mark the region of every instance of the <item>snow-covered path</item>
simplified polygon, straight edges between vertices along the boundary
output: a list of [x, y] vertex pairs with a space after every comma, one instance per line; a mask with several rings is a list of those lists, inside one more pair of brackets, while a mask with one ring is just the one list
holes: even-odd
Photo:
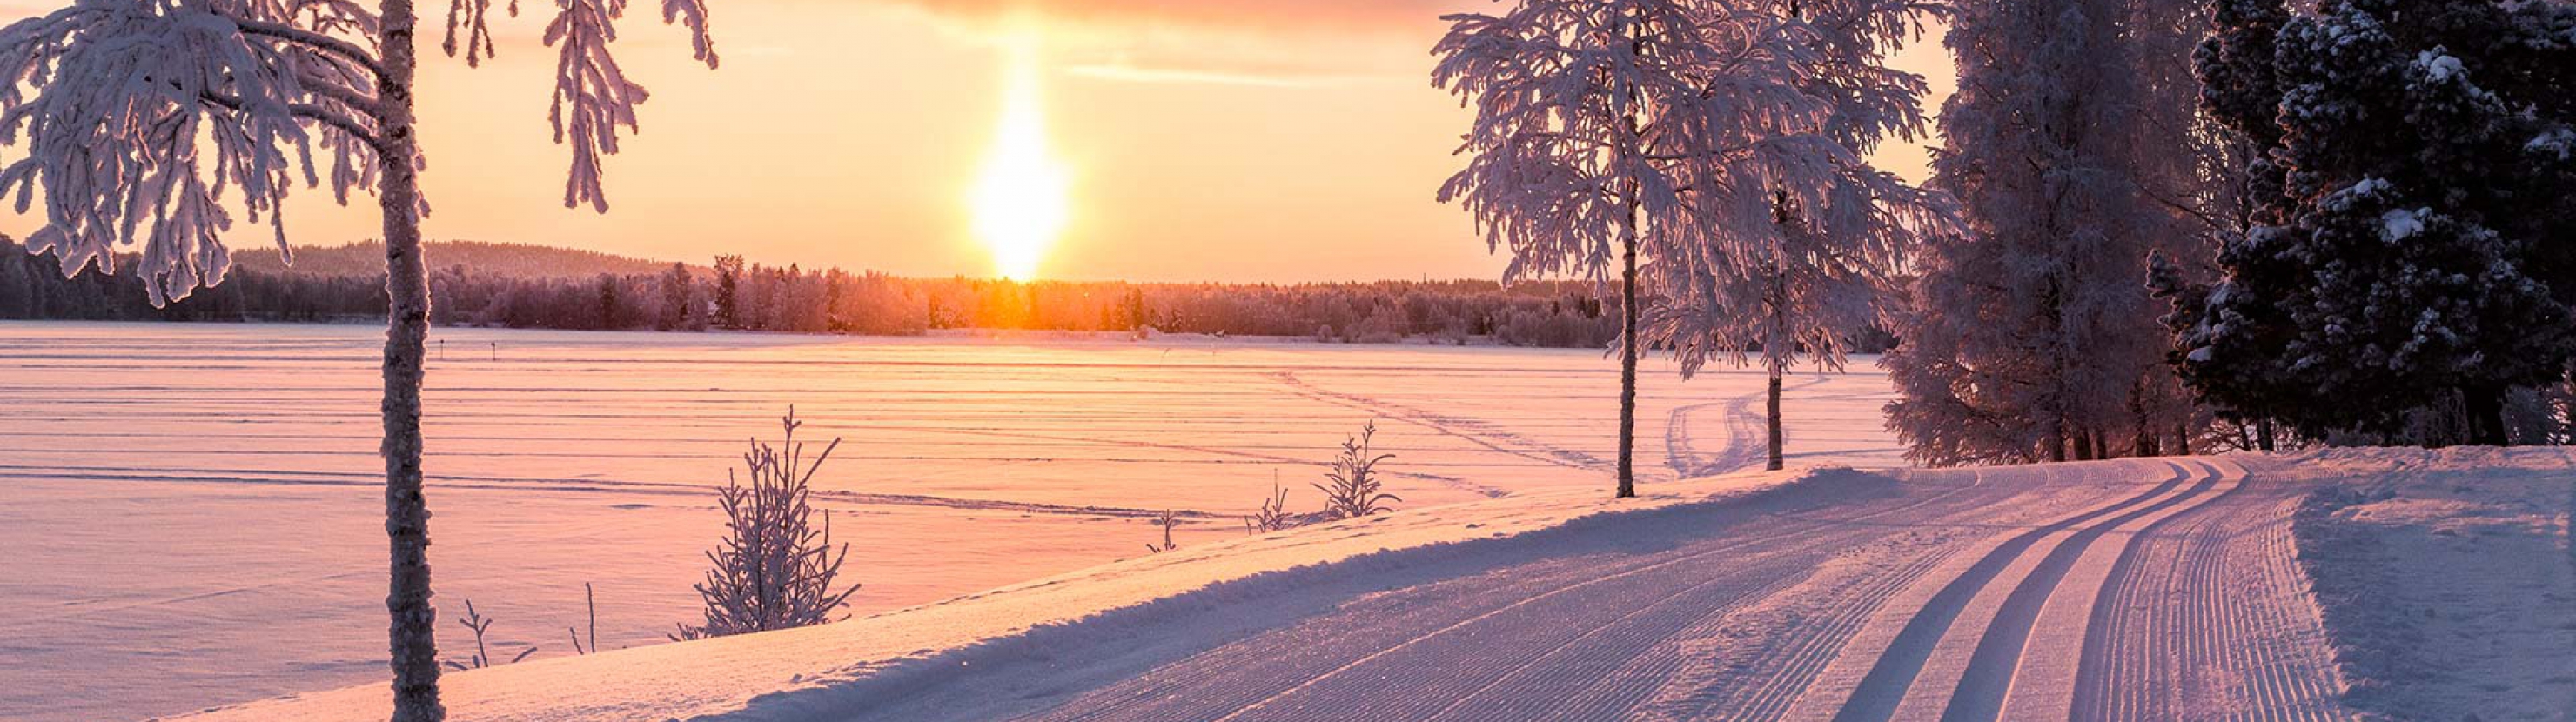
[[[2336, 720], [2335, 681], [2314, 607], [2305, 598], [2290, 548], [2286, 509], [2299, 490], [2265, 485], [2226, 460], [2182, 459], [1907, 473], [1897, 482], [1779, 494], [1723, 509], [1640, 522], [1674, 527], [1495, 569], [1352, 599], [1333, 611], [1215, 645], [1105, 687], [1061, 692], [1024, 716], [1039, 720], [1546, 719], [1826, 719], [1839, 720], [2134, 719]], [[994, 711], [956, 698], [989, 692], [987, 676], [1018, 676], [1015, 686], [1043, 688], [1046, 664], [984, 668], [852, 713], [868, 719], [910, 719]]]

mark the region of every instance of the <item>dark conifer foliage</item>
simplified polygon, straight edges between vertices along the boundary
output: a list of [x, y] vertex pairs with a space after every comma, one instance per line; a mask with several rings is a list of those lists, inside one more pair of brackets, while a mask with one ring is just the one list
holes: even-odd
[[[2276, 129], [2282, 181], [2274, 212], [2221, 257], [2228, 277], [2205, 295], [2180, 304], [2186, 373], [2212, 401], [2282, 419], [2307, 435], [2357, 431], [2392, 438], [2425, 413], [2462, 418], [2463, 438], [2413, 440], [2506, 444], [2505, 401], [2512, 390], [2562, 380], [2576, 337], [2571, 335], [2571, 303], [2576, 301], [2576, 161], [2570, 81], [2576, 70], [2576, 7], [2564, 3], [2340, 0], [2279, 23], [2274, 54], [2279, 113], [2270, 127], [2258, 122], [2264, 96], [2259, 47], [2276, 12], [2268, 8], [2235, 9], [2203, 61], [2213, 111], [2257, 144]], [[2258, 160], [2248, 168], [2249, 182], [2261, 189], [2273, 171]]]

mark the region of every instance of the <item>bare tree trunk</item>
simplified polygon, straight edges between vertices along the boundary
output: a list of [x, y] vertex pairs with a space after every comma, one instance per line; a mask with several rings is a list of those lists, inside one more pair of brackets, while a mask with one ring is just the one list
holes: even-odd
[[382, 178], [380, 196], [387, 265], [388, 329], [383, 358], [382, 447], [386, 476], [386, 529], [390, 542], [389, 617], [390, 664], [393, 674], [394, 722], [442, 722], [446, 714], [441, 703], [427, 547], [429, 514], [423, 494], [421, 402], [429, 308], [421, 246], [412, 88], [415, 68], [415, 12], [411, 0], [382, 0], [381, 48], [383, 73], [378, 82]]
[[2489, 446], [2504, 446], [2510, 443], [2504, 416], [2508, 389], [2501, 386], [2474, 386], [2462, 388], [2463, 407], [2467, 417], [2469, 444]]
[[1782, 372], [1778, 365], [1773, 364], [1769, 374], [1767, 399], [1768, 433], [1768, 459], [1766, 469], [1772, 471], [1782, 470], [1784, 465], [1782, 421], [1781, 406]]
[[2177, 422], [2174, 431], [2175, 451], [2174, 456], [2192, 456], [2191, 441], [2188, 422]]
[[1632, 196], [1629, 201], [1630, 225], [1624, 239], [1623, 257], [1622, 348], [1620, 415], [1618, 434], [1617, 498], [1630, 498], [1635, 496], [1633, 468], [1638, 349], [1637, 332], [1638, 303], [1636, 286], [1637, 266], [1636, 262], [1638, 201]]
[[2271, 452], [2276, 450], [2276, 439], [2273, 419], [2268, 416], [2258, 418], [2255, 425], [2258, 449], [2264, 452]]
[[[1636, 257], [1642, 222], [1642, 188], [1629, 164], [1634, 158], [1619, 158], [1621, 172], [1630, 174], [1625, 190], [1626, 226], [1622, 231], [1622, 335], [1621, 407], [1618, 434], [1617, 477], [1616, 498], [1631, 498], [1635, 496], [1633, 469], [1636, 383], [1636, 370], [1638, 357], [1637, 326], [1638, 313]], [[1643, 102], [1631, 82], [1624, 92], [1625, 137], [1621, 139], [1620, 152], [1633, 155], [1643, 153], [1639, 107]], [[1643, 19], [1632, 15], [1628, 20], [1627, 37], [1632, 58], [1643, 55]]]

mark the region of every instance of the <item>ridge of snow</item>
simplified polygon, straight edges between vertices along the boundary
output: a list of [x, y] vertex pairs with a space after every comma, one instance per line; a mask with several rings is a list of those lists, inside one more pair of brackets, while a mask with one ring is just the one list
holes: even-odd
[[[1135, 558], [944, 601], [814, 627], [546, 659], [444, 675], [443, 692], [451, 717], [485, 722], [557, 722], [566, 720], [801, 719], [820, 710], [848, 710], [962, 668], [1032, 662], [1054, 667], [1053, 652], [1129, 636], [1140, 625], [1224, 605], [1224, 627], [1194, 633], [1241, 634], [1294, 620], [1355, 596], [1435, 578], [1474, 573], [1498, 556], [1539, 548], [1573, 534], [1638, 525], [1639, 516], [1693, 512], [1790, 493], [1854, 493], [1890, 479], [1837, 467], [1712, 477], [1649, 486], [1637, 499], [1613, 500], [1601, 488], [1565, 488], [1328, 523]], [[387, 686], [372, 684], [214, 708], [165, 720], [314, 722], [378, 717], [391, 704]], [[1109, 678], [1196, 647], [1190, 637], [1152, 645], [1121, 660], [1084, 660], [1078, 673]], [[1018, 695], [997, 694], [986, 704], [1010, 705]]]

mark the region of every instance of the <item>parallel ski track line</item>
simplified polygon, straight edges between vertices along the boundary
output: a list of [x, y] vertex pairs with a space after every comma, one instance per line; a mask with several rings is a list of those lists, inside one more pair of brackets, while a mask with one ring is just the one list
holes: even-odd
[[2188, 476], [2178, 473], [2147, 491], [2046, 524], [2018, 535], [1995, 548], [1946, 585], [1912, 617], [1862, 679], [1833, 719], [1837, 722], [1889, 721], [1954, 621], [1984, 587], [2041, 540], [2102, 517], [2143, 505], [2176, 489]]
[[[2014, 686], [2030, 657], [2030, 635], [2048, 606], [2094, 542], [2135, 521], [2146, 521], [2146, 529], [2227, 498], [2245, 485], [2232, 485], [2219, 493], [2209, 493], [2228, 479], [2219, 468], [2195, 463], [2191, 467], [2200, 467], [2200, 479], [2189, 489], [2077, 532], [2042, 559], [2039, 567], [2004, 599], [2004, 608], [1977, 643], [1966, 672], [1941, 715], [1945, 722], [1971, 722], [1975, 719], [2004, 719]], [[2014, 714], [2014, 719], [2063, 719], [2069, 711], [2042, 709], [2036, 714]], [[2106, 580], [2089, 580], [2089, 587], [2070, 591], [2078, 596], [2098, 596]], [[2125, 544], [2138, 543], [2138, 531]], [[2177, 472], [2193, 473], [2177, 464]], [[2093, 603], [2083, 603], [2088, 615]], [[2068, 674], [2079, 677], [2080, 669]]]
[[[1318, 674], [1281, 669], [1278, 674], [1222, 675], [1216, 688], [1191, 689], [1201, 682], [1192, 670], [1234, 670], [1236, 663], [1258, 667], [1296, 666], [1275, 657], [1280, 652], [1258, 643], [1260, 634], [1140, 676], [1142, 684], [1101, 690], [1024, 719], [1071, 720], [1110, 719], [1204, 719], [1208, 717], [1171, 710], [1156, 712], [1145, 708], [1174, 703], [1196, 703], [1210, 715], [1217, 709], [1234, 708], [1222, 720], [1267, 715], [1278, 701], [1364, 666], [1509, 613], [1566, 594], [1717, 555], [1746, 559], [1745, 549], [1780, 542], [1808, 532], [1840, 526], [1858, 529], [1861, 522], [1906, 513], [1954, 498], [1974, 488], [1970, 485], [1945, 488], [1923, 498], [1849, 518], [1831, 519], [1765, 512], [1759, 519], [1786, 525], [1793, 533], [1775, 533], [1690, 551], [1676, 557], [1642, 562], [1604, 571], [1595, 564], [1542, 574], [1540, 579], [1513, 578], [1506, 582], [1484, 582], [1492, 589], [1545, 589], [1534, 594], [1460, 593], [1460, 597], [1491, 603], [1438, 607], [1438, 611], [1455, 612], [1434, 618], [1442, 626], [1414, 634]], [[1318, 632], [1303, 624], [1271, 633], [1291, 635], [1297, 649], [1323, 648], [1336, 638], [1365, 638], [1395, 631], [1388, 628], [1410, 620], [1400, 618], [1369, 622], [1360, 628], [1323, 630], [1323, 639], [1302, 640]], [[1611, 624], [1586, 626], [1575, 638], [1549, 648], [1551, 652], [1573, 646]], [[1518, 673], [1545, 655], [1536, 655], [1522, 665], [1501, 671], [1496, 678]], [[1706, 582], [1660, 598], [1667, 600], [1709, 587]], [[1622, 618], [1656, 611], [1650, 603]], [[1758, 599], [1772, 583], [1741, 599]], [[1641, 698], [1653, 685], [1646, 685], [1628, 696]], [[1744, 581], [1733, 575], [1709, 581]], [[1715, 617], [1730, 606], [1702, 614]]]
[[2337, 702], [2342, 688], [2325, 645], [2324, 632], [2297, 565], [2295, 543], [2287, 527], [2295, 495], [2283, 498], [2278, 490], [2258, 487], [2245, 498], [2232, 499], [2145, 539], [2133, 563], [2095, 612], [2075, 690], [2074, 719], [2118, 722], [2183, 719], [2259, 720], [2265, 722], [2319, 722], [2352, 718]]
[[1850, 593], [1828, 597], [1822, 607], [1831, 611], [1812, 623], [1784, 625], [1780, 633], [1792, 640], [1786, 645], [1755, 645], [1749, 658], [1722, 665], [1709, 665], [1703, 678], [1675, 678], [1672, 691], [1685, 696], [1664, 701], [1644, 711], [1641, 719], [1678, 721], [1716, 718], [1755, 719], [1780, 719], [1847, 644], [1888, 601], [1936, 569], [1957, 550], [1954, 544], [1939, 544], [1913, 562], [1861, 584], [1844, 587]]
[[[1482, 720], [1504, 718], [1584, 719], [1638, 718], [1638, 708], [1663, 688], [1690, 659], [1680, 640], [1713, 638], [1736, 621], [1745, 604], [1767, 600], [1798, 586], [1811, 576], [1803, 566], [1770, 580], [1759, 591], [1740, 596], [1727, 605], [1710, 605], [1688, 625], [1653, 635], [1651, 643], [1631, 643], [1627, 655], [1614, 657], [1620, 664], [1607, 671], [1554, 669], [1548, 678], [1554, 682], [1579, 681], [1580, 686], [1570, 692], [1547, 691], [1532, 695], [1527, 685], [1511, 687], [1513, 695], [1545, 700], [1563, 699], [1556, 705], [1521, 712], [1546, 711], [1544, 715], [1516, 717], [1501, 709], [1463, 707], [1474, 699], [1461, 700], [1433, 719]], [[1863, 529], [1870, 521], [1896, 513], [1916, 511], [1978, 488], [1973, 482], [1904, 506], [1843, 520], [1795, 516], [1800, 520], [1825, 522], [1834, 536], [1802, 536], [1790, 549], [1845, 549], [1868, 540], [1870, 531]], [[1824, 658], [1846, 633], [1837, 633], [1831, 622], [1823, 635], [1801, 636], [1791, 655], [1793, 663], [1803, 656], [1797, 653], [1824, 648]], [[1832, 619], [1851, 618], [1854, 629], [1867, 613], [1866, 608], [1848, 610]], [[1730, 710], [1729, 717], [1752, 719], [1763, 718], [1757, 709]], [[1720, 576], [1766, 577], [1751, 571]], [[1457, 714], [1450, 710], [1474, 709], [1482, 714]], [[1497, 679], [1485, 689], [1498, 688], [1507, 679]], [[1654, 606], [1671, 606], [1671, 597]], [[1783, 706], [1794, 692], [1779, 701]], [[1965, 510], [1983, 505], [1967, 504]]]

